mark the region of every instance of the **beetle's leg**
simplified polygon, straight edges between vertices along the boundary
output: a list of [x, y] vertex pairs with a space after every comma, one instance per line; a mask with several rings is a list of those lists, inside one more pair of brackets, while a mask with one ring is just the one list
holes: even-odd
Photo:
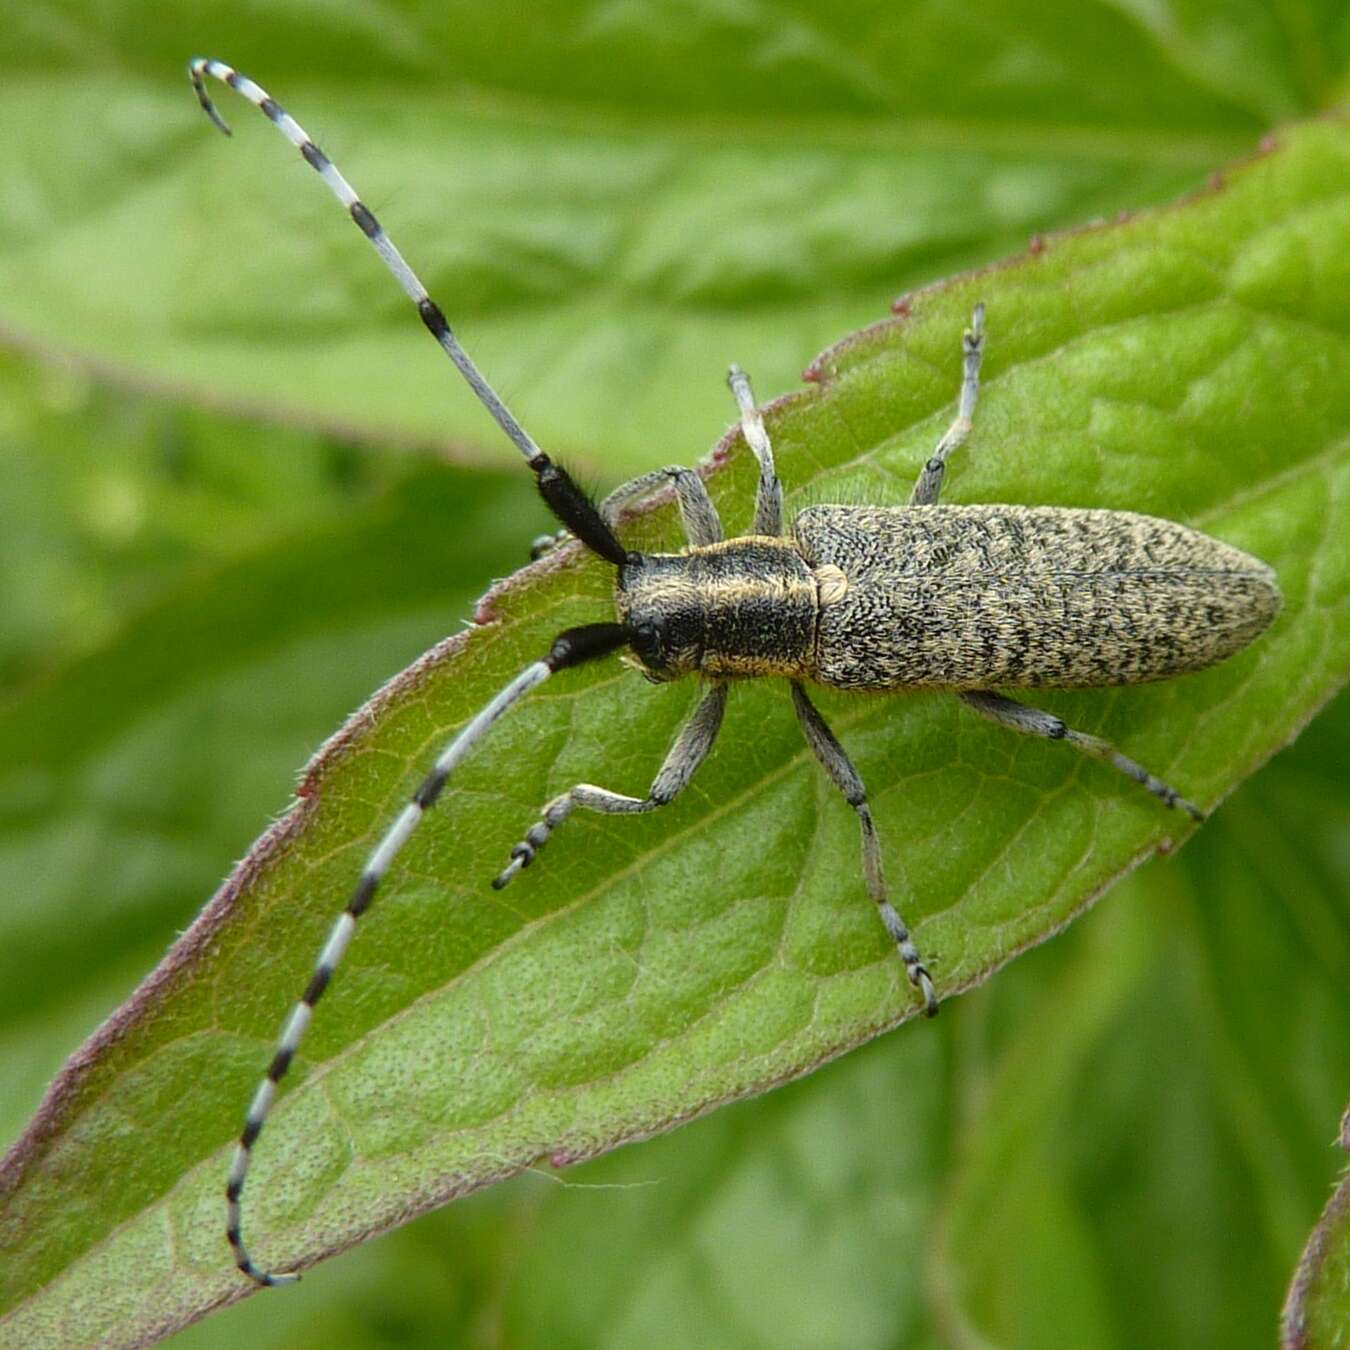
[[723, 529], [719, 516], [702, 480], [694, 471], [678, 466], [666, 466], [633, 479], [612, 491], [600, 504], [601, 515], [612, 528], [616, 524], [619, 514], [629, 503], [639, 500], [668, 483], [674, 483], [682, 524], [689, 544], [700, 545], [720, 542], [723, 538]]
[[980, 371], [984, 344], [984, 306], [981, 301], [974, 309], [970, 326], [963, 335], [963, 377], [959, 397], [957, 414], [923, 468], [912, 492], [909, 505], [914, 506], [936, 504], [939, 498], [947, 457], [964, 443], [971, 430], [978, 392]]
[[[722, 524], [715, 507], [701, 479], [694, 471], [678, 466], [666, 466], [635, 478], [615, 489], [599, 504], [600, 515], [610, 527], [614, 527], [623, 508], [670, 483], [674, 485], [684, 531], [689, 545], [719, 543], [723, 538]], [[531, 546], [530, 556], [533, 561], [550, 552], [570, 537], [569, 531], [536, 537]]]
[[1122, 754], [1107, 740], [1071, 729], [1057, 717], [992, 691], [971, 691], [958, 694], [962, 701], [979, 714], [1000, 725], [1021, 733], [1052, 740], [1062, 740], [1085, 754], [1110, 764], [1163, 801], [1167, 806], [1183, 810], [1199, 823], [1206, 819], [1202, 811], [1140, 765]]
[[863, 866], [868, 892], [877, 906], [884, 925], [895, 943], [911, 983], [922, 992], [925, 1002], [924, 1014], [931, 1017], [938, 1012], [938, 1001], [927, 969], [904, 921], [888, 899], [878, 838], [861, 778], [832, 732], [799, 683], [794, 681], [791, 686], [794, 706], [806, 740], [828, 774], [858, 815], [861, 828]]
[[590, 784], [578, 784], [546, 805], [539, 820], [512, 849], [510, 863], [491, 883], [496, 890], [506, 886], [520, 870], [530, 865], [536, 854], [548, 841], [553, 831], [578, 807], [606, 814], [643, 814], [668, 804], [686, 787], [712, 747], [720, 728], [727, 699], [727, 685], [716, 684], [708, 689], [671, 747], [645, 798], [630, 797]]
[[728, 382], [740, 410], [743, 437], [756, 457], [760, 472], [752, 534], [777, 537], [782, 535], [782, 487], [776, 473], [772, 447], [760, 413], [756, 406], [748, 375], [734, 364], [729, 369]]

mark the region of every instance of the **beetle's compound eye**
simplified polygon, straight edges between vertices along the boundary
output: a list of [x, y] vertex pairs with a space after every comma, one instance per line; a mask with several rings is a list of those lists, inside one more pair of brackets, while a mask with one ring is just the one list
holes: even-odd
[[653, 622], [644, 620], [637, 623], [633, 628], [632, 646], [634, 651], [646, 664], [658, 664], [661, 633], [659, 626]]
[[650, 620], [643, 620], [633, 626], [631, 646], [641, 665], [643, 673], [650, 681], [659, 682], [664, 678], [669, 678], [667, 657], [665, 651], [665, 634], [663, 626]]

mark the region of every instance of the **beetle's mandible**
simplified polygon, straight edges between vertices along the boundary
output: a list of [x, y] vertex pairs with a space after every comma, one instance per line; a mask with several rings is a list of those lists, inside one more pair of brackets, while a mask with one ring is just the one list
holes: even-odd
[[[1209, 667], [1249, 644], [1276, 616], [1282, 600], [1272, 569], [1241, 551], [1177, 523], [1121, 511], [1043, 507], [938, 505], [946, 460], [971, 431], [984, 344], [983, 306], [977, 306], [962, 343], [963, 369], [956, 416], [924, 466], [906, 507], [812, 506], [786, 522], [771, 446], [745, 374], [733, 365], [729, 380], [759, 473], [752, 533], [729, 541], [700, 477], [686, 468], [668, 467], [640, 477], [596, 504], [530, 439], [462, 348], [441, 311], [350, 184], [296, 122], [256, 84], [217, 60], [194, 59], [188, 70], [200, 104], [218, 127], [228, 132], [205, 90], [205, 76], [221, 80], [259, 108], [322, 177], [405, 290], [424, 323], [533, 471], [543, 498], [567, 532], [616, 568], [615, 619], [566, 630], [459, 731], [373, 851], [317, 960], [310, 982], [283, 1027], [274, 1057], [247, 1111], [227, 1182], [227, 1235], [239, 1270], [261, 1285], [293, 1280], [256, 1267], [241, 1240], [241, 1196], [255, 1143], [313, 1012], [390, 863], [458, 765], [508, 709], [557, 671], [625, 649], [654, 682], [698, 675], [707, 687], [643, 798], [581, 783], [547, 804], [492, 884], [500, 889], [530, 862], [574, 809], [638, 815], [668, 804], [687, 785], [717, 739], [731, 680], [769, 676], [786, 678], [804, 738], [860, 820], [864, 883], [927, 1014], [938, 1009], [930, 972], [887, 892], [878, 840], [862, 780], [806, 693], [807, 682], [845, 690], [947, 689], [977, 713], [1016, 732], [1064, 742], [1126, 774], [1163, 801], [1201, 821], [1200, 810], [1110, 744], [1000, 691], [1136, 684]], [[614, 530], [622, 508], [668, 485], [673, 487], [688, 543], [677, 553], [639, 553], [625, 547]]]

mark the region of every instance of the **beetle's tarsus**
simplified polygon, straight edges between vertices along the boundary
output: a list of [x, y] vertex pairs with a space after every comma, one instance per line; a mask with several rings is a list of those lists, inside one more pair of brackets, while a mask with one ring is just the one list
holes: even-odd
[[921, 965], [913, 973], [911, 978], [924, 997], [925, 1003], [923, 1015], [928, 1018], [935, 1017], [939, 1011], [939, 1001], [927, 969]]

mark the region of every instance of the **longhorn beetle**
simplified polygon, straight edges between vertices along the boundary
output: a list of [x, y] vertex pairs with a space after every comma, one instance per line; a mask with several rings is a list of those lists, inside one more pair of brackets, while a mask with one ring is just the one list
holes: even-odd
[[[641, 814], [666, 805], [686, 787], [717, 739], [731, 679], [786, 677], [804, 738], [860, 821], [864, 883], [928, 1016], [939, 1008], [931, 977], [904, 921], [888, 899], [878, 838], [860, 775], [806, 693], [805, 680], [841, 690], [948, 689], [975, 713], [1019, 733], [1059, 741], [1115, 767], [1166, 803], [1202, 822], [1203, 812], [1114, 746], [996, 691], [1005, 688], [1068, 688], [1142, 683], [1208, 667], [1248, 645], [1276, 616], [1282, 600], [1272, 569], [1243, 552], [1179, 524], [1123, 511], [994, 505], [938, 506], [946, 461], [971, 432], [984, 344], [982, 304], [963, 338], [963, 372], [956, 415], [921, 471], [906, 507], [812, 506], [785, 525], [772, 449], [746, 374], [733, 364], [729, 377], [744, 437], [760, 468], [752, 534], [726, 541], [715, 506], [696, 473], [673, 465], [639, 476], [597, 505], [540, 449], [502, 402], [455, 337], [444, 315], [351, 185], [297, 123], [258, 85], [221, 62], [197, 57], [188, 68], [200, 106], [223, 133], [230, 134], [204, 87], [206, 75], [223, 82], [263, 111], [327, 184], [415, 305], [420, 318], [529, 466], [548, 508], [577, 540], [616, 569], [615, 620], [566, 629], [456, 734], [372, 852], [317, 959], [310, 982], [284, 1025], [272, 1061], [251, 1101], [228, 1175], [226, 1232], [239, 1270], [262, 1286], [295, 1280], [254, 1266], [241, 1237], [241, 1196], [255, 1143], [316, 1006], [391, 863], [458, 765], [510, 708], [558, 671], [629, 648], [644, 676], [657, 683], [696, 673], [708, 686], [643, 798], [582, 783], [546, 804], [492, 885], [507, 886], [577, 807], [607, 814]], [[614, 531], [622, 508], [668, 484], [674, 491], [688, 545], [676, 554], [640, 553], [624, 547]]]

